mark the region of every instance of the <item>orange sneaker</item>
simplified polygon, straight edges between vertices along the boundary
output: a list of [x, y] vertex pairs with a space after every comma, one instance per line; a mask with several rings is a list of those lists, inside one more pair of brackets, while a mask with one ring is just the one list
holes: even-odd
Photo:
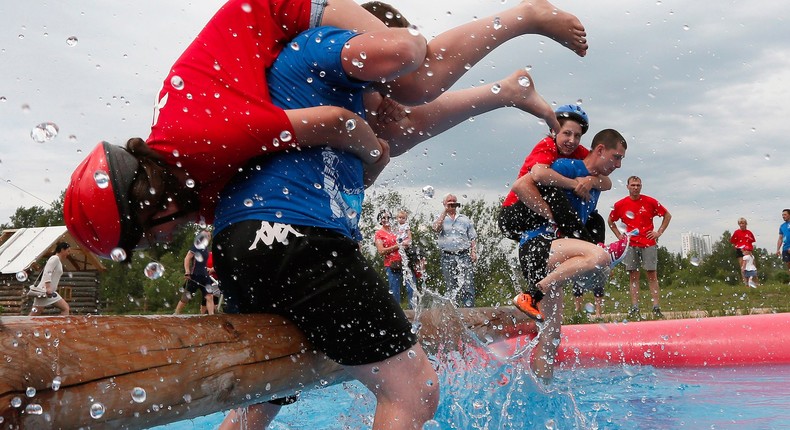
[[537, 321], [543, 321], [543, 317], [538, 307], [538, 304], [535, 300], [533, 296], [526, 293], [521, 293], [513, 298], [513, 303], [519, 310], [523, 312], [529, 317]]

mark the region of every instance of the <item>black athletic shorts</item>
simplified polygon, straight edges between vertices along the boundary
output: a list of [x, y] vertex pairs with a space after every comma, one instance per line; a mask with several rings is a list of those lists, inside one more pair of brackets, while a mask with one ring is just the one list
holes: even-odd
[[338, 363], [345, 365], [361, 365], [381, 361], [404, 351], [416, 344], [417, 338], [404, 312], [390, 295], [388, 284], [362, 255], [356, 242], [338, 233], [324, 229], [305, 227], [258, 221], [246, 221], [231, 225], [218, 233], [213, 240], [213, 253], [215, 265], [226, 301], [225, 313], [274, 313], [290, 319], [304, 332], [313, 346]]

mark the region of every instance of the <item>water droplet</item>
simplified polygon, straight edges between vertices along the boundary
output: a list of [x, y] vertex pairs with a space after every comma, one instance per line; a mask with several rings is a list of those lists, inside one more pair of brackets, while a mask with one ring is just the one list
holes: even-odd
[[59, 131], [59, 127], [55, 123], [49, 122], [45, 122], [37, 125], [31, 130], [30, 135], [33, 140], [38, 143], [44, 143], [51, 140], [56, 137]]
[[631, 211], [626, 211], [625, 216], [630, 219], [634, 219], [635, 218], [635, 214]]
[[520, 76], [518, 79], [518, 84], [523, 87], [528, 87], [532, 84], [531, 83], [530, 79], [526, 76]]
[[586, 313], [591, 314], [595, 312], [595, 308], [593, 304], [591, 303], [586, 303], [584, 309]]
[[390, 20], [394, 18], [394, 14], [390, 11], [388, 11], [385, 13], [385, 17]]
[[243, 203], [245, 207], [252, 207], [253, 205], [253, 200], [248, 198], [244, 200]]
[[371, 370], [372, 373], [374, 374], [378, 374], [380, 372], [380, 368], [376, 366], [374, 366]]
[[430, 186], [431, 185], [427, 185], [422, 188], [422, 194], [425, 199], [432, 199], [434, 196], [435, 192], [434, 187]]
[[31, 398], [35, 396], [37, 391], [34, 387], [27, 387], [25, 393], [27, 397]]
[[194, 180], [190, 178], [185, 181], [185, 185], [189, 188], [194, 188], [195, 186], [195, 182]]
[[51, 387], [53, 391], [58, 391], [60, 388], [62, 384], [62, 379], [60, 376], [56, 376], [55, 378], [54, 376], [52, 383], [51, 382]]
[[367, 57], [366, 52], [362, 51], [364, 52], [360, 52], [359, 55], [362, 60], [365, 60]]
[[11, 399], [11, 406], [15, 408], [19, 408], [21, 406], [22, 402], [21, 398], [17, 396], [16, 396]]
[[314, 188], [319, 190], [322, 189], [322, 185], [319, 183], [315, 183], [313, 184]]
[[280, 140], [283, 142], [287, 142], [291, 141], [293, 136], [292, 135], [288, 130], [285, 130], [280, 133]]
[[409, 350], [407, 353], [408, 358], [413, 359], [415, 358], [417, 354], [416, 353], [414, 350]]
[[345, 126], [348, 131], [351, 131], [355, 129], [356, 127], [356, 123], [355, 119], [350, 119], [345, 122]]
[[438, 421], [432, 419], [425, 422], [422, 427], [422, 430], [441, 430], [441, 427]]
[[146, 390], [140, 387], [134, 387], [131, 392], [131, 396], [133, 401], [137, 403], [143, 403], [146, 399], [147, 395]]
[[493, 22], [493, 26], [494, 30], [498, 30], [502, 28], [502, 26], [501, 21], [499, 17], [495, 17]]
[[103, 404], [96, 402], [98, 403], [93, 403], [90, 407], [90, 416], [95, 419], [99, 419], [100, 418], [104, 415], [105, 411], [105, 407]]
[[180, 76], [176, 75], [173, 75], [170, 81], [171, 85], [175, 90], [179, 90], [179, 91], [184, 89], [185, 84], [183, 80]]
[[104, 189], [108, 187], [109, 185], [109, 176], [106, 171], [97, 170], [94, 174], [94, 180], [96, 184], [99, 188]]
[[468, 71], [469, 70], [472, 68], [472, 65], [468, 63], [467, 62], [464, 66], [464, 69]]
[[196, 236], [194, 240], [194, 245], [196, 249], [202, 250], [206, 249], [209, 245], [211, 238], [211, 234], [207, 231], [200, 231]]
[[370, 156], [374, 158], [378, 158], [381, 154], [381, 151], [377, 149], [375, 149], [370, 151]]
[[328, 268], [332, 268], [334, 263], [330, 260], [327, 260], [326, 263], [326, 265]]
[[290, 44], [290, 48], [295, 51], [299, 51], [300, 49], [300, 48], [299, 44], [295, 41]]
[[21, 282], [25, 282], [28, 278], [28, 275], [26, 271], [19, 271], [21, 272], [17, 272], [15, 276], [16, 276], [17, 281]]
[[242, 10], [247, 13], [250, 13], [252, 10], [252, 8], [250, 4], [248, 3], [243, 3], [241, 6]]
[[766, 161], [770, 161], [771, 156], [769, 155], [771, 154], [765, 154], [765, 159]]
[[350, 208], [346, 211], [346, 215], [349, 219], [353, 219], [357, 217], [357, 212], [355, 209], [351, 208]]
[[695, 267], [700, 265], [700, 261], [699, 258], [695, 257], [690, 258], [690, 261], [689, 261], [692, 266], [696, 266]]
[[66, 43], [69, 47], [73, 47], [77, 45], [78, 41], [78, 38], [75, 36], [71, 36], [66, 39]]
[[684, 31], [686, 31], [690, 30], [690, 26], [688, 25], [684, 25], [683, 28]]
[[126, 251], [122, 248], [118, 247], [111, 250], [110, 256], [113, 261], [120, 262], [125, 261], [127, 256]]
[[501, 85], [497, 83], [498, 84], [494, 84], [491, 88], [491, 92], [494, 94], [498, 94], [501, 90]]
[[144, 275], [151, 280], [155, 280], [160, 278], [164, 273], [165, 268], [162, 264], [158, 262], [152, 261], [145, 267], [144, 271]]
[[413, 36], [419, 36], [420, 34], [420, 32], [419, 31], [415, 25], [412, 25], [408, 27], [408, 32]]

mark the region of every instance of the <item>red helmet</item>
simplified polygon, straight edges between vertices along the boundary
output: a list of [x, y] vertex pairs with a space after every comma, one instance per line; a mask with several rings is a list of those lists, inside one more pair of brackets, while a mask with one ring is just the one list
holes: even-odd
[[143, 229], [132, 212], [129, 190], [137, 174], [139, 163], [137, 159], [124, 148], [101, 141], [74, 171], [65, 193], [64, 206], [64, 219], [68, 229], [75, 239], [91, 251], [101, 257], [109, 258], [113, 249], [122, 248], [130, 258], [131, 251], [139, 242], [143, 234]]

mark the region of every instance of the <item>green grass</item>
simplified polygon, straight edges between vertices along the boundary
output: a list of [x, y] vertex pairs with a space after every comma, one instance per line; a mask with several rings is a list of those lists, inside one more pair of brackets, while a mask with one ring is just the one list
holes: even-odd
[[[738, 284], [733, 285], [720, 281], [710, 281], [700, 285], [671, 285], [660, 289], [660, 308], [667, 318], [699, 317], [703, 311], [706, 316], [722, 316], [768, 312], [777, 313], [790, 312], [790, 288], [787, 284], [769, 283], [762, 285], [755, 289]], [[610, 282], [607, 286], [603, 309], [603, 322], [619, 321], [625, 318], [631, 304], [630, 295], [627, 284], [619, 285]], [[573, 298], [569, 289], [566, 289], [564, 323], [568, 324], [592, 322], [586, 314], [577, 314], [574, 310]], [[647, 319], [654, 319], [652, 312], [652, 304], [648, 288], [643, 279], [640, 291], [640, 312]], [[582, 303], [593, 303], [594, 299], [591, 292], [586, 292]]]

